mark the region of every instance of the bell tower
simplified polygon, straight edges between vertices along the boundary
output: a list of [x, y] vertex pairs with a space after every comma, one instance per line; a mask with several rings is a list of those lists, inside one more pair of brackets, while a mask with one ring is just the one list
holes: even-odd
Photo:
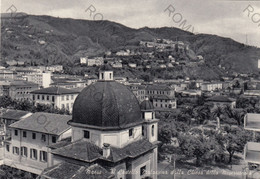
[[112, 67], [107, 64], [107, 62], [104, 62], [106, 63], [102, 66], [101, 67], [99, 71], [99, 80], [102, 81], [113, 81], [113, 71]]
[[146, 138], [152, 143], [156, 143], [158, 140], [158, 122], [159, 120], [155, 118], [155, 113], [153, 105], [151, 101], [147, 98], [141, 103], [140, 107], [141, 106], [142, 117], [145, 121], [144, 125], [143, 126], [143, 134], [144, 138]]

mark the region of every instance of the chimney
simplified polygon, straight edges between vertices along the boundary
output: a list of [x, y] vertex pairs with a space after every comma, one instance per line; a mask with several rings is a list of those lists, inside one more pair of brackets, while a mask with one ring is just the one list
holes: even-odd
[[110, 155], [110, 144], [106, 143], [104, 143], [103, 146], [102, 150], [103, 148], [103, 157], [108, 158]]

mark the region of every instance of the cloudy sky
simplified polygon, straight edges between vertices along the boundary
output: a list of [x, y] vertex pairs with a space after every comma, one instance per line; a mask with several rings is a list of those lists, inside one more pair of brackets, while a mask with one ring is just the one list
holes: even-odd
[[[248, 40], [248, 44], [260, 47], [260, 0], [251, 1], [233, 0], [73, 0], [1, 0], [1, 12], [4, 13], [12, 5], [16, 6], [17, 12], [25, 12], [29, 14], [42, 15], [48, 15], [58, 17], [66, 17], [79, 19], [96, 20], [103, 19], [117, 22], [133, 28], [138, 28], [146, 26], [151, 27], [162, 27], [164, 26], [181, 28], [180, 24], [186, 19], [186, 26], [191, 25], [190, 31], [194, 28], [193, 32], [200, 33], [214, 34], [226, 37], [229, 37], [246, 44], [246, 35]], [[88, 8], [95, 12], [91, 14]]]

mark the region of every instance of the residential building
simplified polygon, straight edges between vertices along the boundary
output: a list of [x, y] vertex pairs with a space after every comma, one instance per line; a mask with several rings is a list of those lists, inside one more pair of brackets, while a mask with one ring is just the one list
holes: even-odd
[[18, 74], [14, 71], [5, 69], [1, 69], [0, 72], [0, 79], [15, 79], [17, 75]]
[[37, 90], [31, 92], [31, 98], [33, 102], [35, 105], [39, 104], [43, 104], [50, 105], [54, 107], [56, 107], [60, 109], [65, 109], [71, 112], [72, 111], [74, 102], [79, 93], [79, 91], [71, 89], [69, 89], [58, 87], [48, 87], [50, 88], [45, 88]]
[[[247, 164], [248, 167], [250, 172], [248, 172], [247, 177], [248, 178], [250, 178], [255, 179], [260, 178], [260, 143], [254, 142], [253, 141], [247, 143], [244, 148], [244, 159]], [[254, 137], [256, 132], [260, 132], [260, 114], [257, 114], [249, 113], [245, 115], [244, 120], [244, 129], [249, 130], [254, 132]]]
[[80, 57], [80, 64], [87, 64], [87, 57]]
[[35, 176], [39, 175], [44, 169], [52, 165], [52, 157], [47, 146], [54, 144], [67, 138], [71, 136], [71, 127], [67, 123], [71, 118], [71, 116], [39, 112], [40, 113], [35, 113], [16, 122], [10, 125], [12, 131], [11, 138], [6, 139], [4, 142], [4, 165], [5, 165], [31, 173]]
[[175, 93], [174, 88], [170, 88], [172, 87], [165, 85], [155, 84], [153, 85], [147, 85], [146, 89], [148, 97], [152, 97], [150, 98], [157, 97], [159, 95], [165, 95], [170, 97], [174, 97], [175, 95]]
[[51, 76], [52, 76], [51, 72], [38, 72], [40, 73], [36, 73], [30, 74], [26, 76], [27, 80], [28, 81], [33, 82], [37, 84], [41, 87], [45, 88], [50, 87], [51, 81]]
[[156, 110], [174, 109], [178, 108], [177, 107], [177, 102], [175, 98], [176, 97], [170, 97], [166, 95], [157, 95], [159, 96], [154, 96], [152, 99], [152, 101], [153, 105]]
[[90, 58], [86, 57], [86, 60], [87, 66], [95, 66], [93, 65], [98, 66], [100, 66], [104, 64], [104, 60], [103, 57], [98, 57]]
[[[68, 123], [72, 128], [72, 133], [71, 142], [60, 142], [50, 146], [52, 157], [53, 166], [45, 169], [41, 176], [42, 179], [52, 178], [61, 179], [65, 177], [59, 174], [64, 172], [75, 178], [90, 178], [86, 170], [98, 168], [100, 172], [98, 178], [106, 179], [109, 178], [127, 178], [131, 179], [148, 177], [156, 179], [158, 175], [151, 171], [157, 171], [157, 164], [158, 124], [158, 119], [155, 119], [154, 111], [151, 104], [145, 104], [139, 105], [138, 101], [132, 92], [125, 86], [114, 81], [110, 70], [106, 71], [107, 66], [100, 71], [100, 80], [89, 86], [80, 93], [75, 102], [72, 118]], [[60, 168], [67, 167], [66, 169], [69, 173]], [[131, 174], [126, 174], [131, 171]]]
[[30, 100], [30, 92], [38, 89], [38, 84], [32, 82], [24, 81], [13, 81], [9, 82], [6, 82], [0, 85], [2, 90], [3, 90], [3, 95], [5, 95], [9, 96], [13, 99], [18, 100]]
[[136, 68], [138, 66], [134, 63], [129, 63], [128, 66], [132, 68]]
[[208, 91], [208, 92], [217, 90], [221, 90], [223, 87], [222, 88], [222, 83], [220, 82], [216, 82], [208, 83], [210, 82], [206, 83], [202, 83], [201, 86], [201, 90], [204, 91]]
[[129, 86], [131, 90], [136, 97], [140, 103], [145, 100], [147, 96], [146, 91], [146, 86], [144, 85], [131, 85]]

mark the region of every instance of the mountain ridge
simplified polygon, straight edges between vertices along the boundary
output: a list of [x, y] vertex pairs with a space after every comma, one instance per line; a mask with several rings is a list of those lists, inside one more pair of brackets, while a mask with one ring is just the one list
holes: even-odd
[[[144, 27], [136, 29], [128, 27], [119, 23], [106, 20], [102, 21], [95, 21], [79, 19], [65, 18], [60, 18], [43, 15], [38, 16], [25, 14], [27, 15], [19, 17], [19, 21], [15, 18], [0, 18], [3, 24], [1, 34], [2, 41], [1, 58], [3, 62], [12, 59], [35, 63], [39, 65], [54, 64], [62, 64], [67, 63], [74, 64], [81, 56], [101, 54], [108, 50], [124, 48], [138, 48], [140, 40], [152, 40], [156, 38], [182, 41], [188, 44], [190, 48], [194, 51], [196, 55], [202, 55], [205, 59], [206, 66], [214, 71], [221, 71], [216, 68], [223, 68], [228, 69], [233, 72], [244, 73], [258, 73], [257, 62], [260, 57], [260, 48], [250, 46], [237, 42], [230, 38], [207, 34], [195, 34], [173, 27], [168, 27], [154, 28]], [[226, 73], [220, 72], [216, 72], [220, 75], [224, 75]], [[53, 48], [44, 48], [48, 46]]]

